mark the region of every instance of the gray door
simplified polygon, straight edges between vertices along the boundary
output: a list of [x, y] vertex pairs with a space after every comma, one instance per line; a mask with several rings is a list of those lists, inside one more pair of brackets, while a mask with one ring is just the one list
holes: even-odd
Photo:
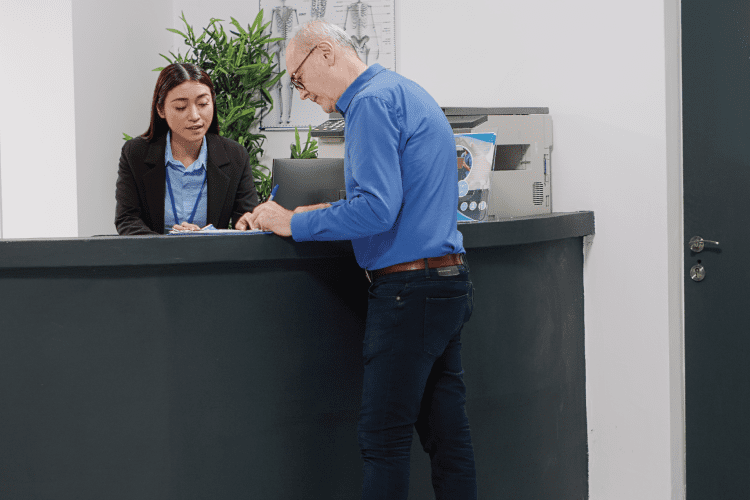
[[[750, 498], [750, 284], [750, 125], [750, 2], [746, 0], [682, 0], [682, 38], [685, 273], [686, 495], [688, 500]], [[717, 241], [718, 245], [707, 242], [699, 253], [688, 248], [688, 240], [695, 236]], [[691, 274], [706, 275], [701, 282], [691, 279]]]

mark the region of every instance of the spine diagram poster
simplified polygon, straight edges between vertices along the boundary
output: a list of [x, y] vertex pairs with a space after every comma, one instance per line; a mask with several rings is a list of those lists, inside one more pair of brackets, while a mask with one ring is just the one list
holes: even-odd
[[266, 130], [314, 127], [325, 121], [329, 117], [318, 105], [308, 100], [301, 100], [298, 92], [290, 83], [290, 73], [296, 68], [286, 68], [286, 48], [295, 28], [311, 20], [322, 19], [341, 27], [350, 35], [360, 58], [368, 66], [377, 63], [390, 70], [396, 71], [395, 30], [395, 0], [259, 0], [259, 8], [264, 11], [264, 22], [270, 22], [269, 29], [273, 38], [283, 38], [268, 48], [279, 71], [287, 71], [271, 92], [274, 102], [274, 108], [261, 119], [261, 128]]

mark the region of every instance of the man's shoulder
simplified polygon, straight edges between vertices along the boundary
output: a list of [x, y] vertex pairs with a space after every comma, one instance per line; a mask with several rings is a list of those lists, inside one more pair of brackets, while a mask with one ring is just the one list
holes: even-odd
[[358, 93], [352, 101], [350, 109], [366, 109], [370, 103], [377, 107], [391, 110], [398, 117], [404, 127], [411, 129], [425, 125], [420, 117], [427, 116], [444, 116], [440, 107], [428, 92], [415, 82], [395, 72], [387, 70], [381, 72], [372, 80], [368, 86]]
[[373, 76], [357, 95], [367, 94], [397, 88], [410, 82], [407, 78], [393, 71], [384, 68]]
[[403, 93], [400, 89], [402, 76], [386, 70], [381, 72], [369, 81], [352, 99], [350, 110], [367, 104], [379, 101], [392, 109], [400, 108]]
[[415, 82], [391, 70], [386, 69], [376, 74], [364, 88], [355, 96], [354, 100], [362, 99], [370, 97], [375, 97], [397, 104], [403, 103], [421, 95], [428, 95], [425, 89]]

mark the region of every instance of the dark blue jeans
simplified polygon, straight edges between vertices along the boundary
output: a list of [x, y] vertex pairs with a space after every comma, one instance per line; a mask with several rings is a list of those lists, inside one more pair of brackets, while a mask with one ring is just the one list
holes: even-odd
[[475, 465], [467, 415], [465, 411], [466, 388], [463, 380], [460, 334], [463, 325], [470, 317], [473, 307], [473, 288], [467, 267], [462, 265], [455, 276], [440, 276], [446, 272], [435, 269], [395, 273], [376, 278], [370, 288], [363, 353], [364, 363], [363, 400], [358, 429], [358, 439], [364, 463], [363, 500], [406, 500], [409, 488], [410, 450], [414, 426], [424, 449], [430, 455], [433, 486], [437, 500], [476, 500], [477, 493]]

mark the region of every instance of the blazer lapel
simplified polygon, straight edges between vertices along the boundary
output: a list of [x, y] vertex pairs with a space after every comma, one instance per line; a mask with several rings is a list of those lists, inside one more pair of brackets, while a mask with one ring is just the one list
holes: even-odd
[[230, 179], [228, 175], [221, 170], [230, 163], [228, 157], [218, 138], [215, 134], [206, 134], [207, 146], [207, 172], [208, 194], [207, 223], [216, 225], [220, 223], [223, 208], [226, 203], [227, 193], [229, 187]]
[[164, 206], [166, 183], [166, 169], [164, 161], [166, 146], [166, 135], [163, 135], [154, 142], [150, 144], [144, 160], [147, 170], [143, 177], [147, 207], [151, 220], [154, 225], [153, 229], [158, 232], [164, 232]]

